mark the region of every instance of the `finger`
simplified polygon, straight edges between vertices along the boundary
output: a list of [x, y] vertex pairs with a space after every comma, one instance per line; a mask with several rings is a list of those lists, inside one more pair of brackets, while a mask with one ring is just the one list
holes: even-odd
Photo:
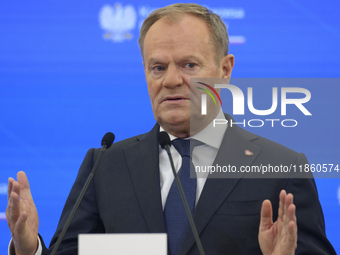
[[280, 199], [278, 213], [278, 218], [282, 220], [283, 222], [284, 210], [285, 202], [286, 192], [285, 190], [281, 190], [279, 197]]
[[264, 200], [262, 204], [261, 212], [260, 225], [260, 230], [264, 230], [269, 228], [271, 227], [273, 223], [272, 216], [272, 206], [270, 201], [268, 200]]
[[12, 184], [12, 192], [15, 192], [20, 198], [20, 193], [21, 189], [20, 184], [18, 182], [14, 181]]
[[295, 214], [295, 209], [292, 215], [292, 213], [289, 214], [288, 212], [288, 208], [292, 205], [293, 205], [293, 195], [290, 193], [286, 195], [285, 202], [285, 207], [284, 205], [285, 211], [284, 218], [284, 222], [288, 228], [288, 224], [291, 219], [292, 221]]
[[289, 194], [287, 194], [285, 199], [285, 203], [287, 207], [291, 204], [293, 204], [293, 196], [290, 192]]
[[296, 208], [294, 204], [291, 204], [288, 209], [288, 217], [290, 220], [288, 224], [288, 242], [289, 242], [291, 247], [295, 247], [297, 244], [297, 226], [295, 212]]
[[17, 173], [17, 179], [19, 184], [20, 182], [21, 192], [21, 198], [24, 199], [33, 200], [31, 193], [29, 184], [28, 179], [25, 173], [26, 172], [21, 171]]
[[17, 221], [19, 217], [20, 213], [20, 201], [19, 196], [16, 192], [12, 191], [11, 194], [11, 199], [10, 197], [11, 203], [10, 202], [9, 212], [10, 222], [13, 224], [15, 224]]
[[296, 210], [296, 206], [294, 204], [290, 204], [287, 210], [287, 221], [288, 223], [292, 222], [296, 225], [297, 224], [296, 213], [295, 215]]
[[10, 194], [12, 190], [12, 185], [15, 180], [14, 179], [10, 177], [8, 180], [8, 202], [10, 199]]

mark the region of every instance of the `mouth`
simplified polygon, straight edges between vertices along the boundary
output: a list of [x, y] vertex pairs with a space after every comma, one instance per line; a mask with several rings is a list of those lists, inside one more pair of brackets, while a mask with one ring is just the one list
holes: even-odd
[[176, 96], [168, 96], [164, 98], [162, 102], [171, 102], [169, 103], [174, 102], [178, 102], [186, 100], [190, 100], [189, 99], [182, 96], [178, 96], [174, 95]]

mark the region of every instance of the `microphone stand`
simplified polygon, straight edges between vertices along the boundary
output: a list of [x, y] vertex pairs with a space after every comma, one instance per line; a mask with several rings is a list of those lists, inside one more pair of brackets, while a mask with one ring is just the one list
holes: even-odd
[[95, 163], [95, 164], [82, 189], [71, 212], [62, 230], [62, 231], [57, 240], [52, 251], [51, 255], [55, 255], [64, 236], [75, 214], [90, 183], [96, 171], [101, 160], [106, 149], [106, 148], [110, 147], [113, 141], [114, 137], [113, 133], [113, 138], [107, 145], [105, 139], [104, 139], [107, 135], [104, 136], [102, 143], [103, 145], [98, 158]]
[[164, 147], [167, 152], [168, 155], [170, 160], [171, 166], [175, 179], [176, 182], [179, 189], [180, 194], [186, 211], [189, 221], [195, 240], [198, 247], [199, 253], [201, 255], [205, 255], [196, 227], [189, 208], [183, 189], [175, 169], [172, 157], [170, 151], [170, 146], [167, 144], [165, 144]]

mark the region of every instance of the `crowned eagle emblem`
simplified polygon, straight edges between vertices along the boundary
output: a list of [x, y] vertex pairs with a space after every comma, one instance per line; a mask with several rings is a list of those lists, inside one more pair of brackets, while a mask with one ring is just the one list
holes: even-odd
[[101, 28], [106, 31], [103, 35], [104, 39], [111, 40], [115, 42], [121, 42], [132, 39], [133, 36], [132, 31], [136, 26], [137, 16], [136, 12], [133, 6], [131, 5], [122, 6], [119, 2], [113, 6], [106, 5], [101, 8], [99, 15], [99, 19]]

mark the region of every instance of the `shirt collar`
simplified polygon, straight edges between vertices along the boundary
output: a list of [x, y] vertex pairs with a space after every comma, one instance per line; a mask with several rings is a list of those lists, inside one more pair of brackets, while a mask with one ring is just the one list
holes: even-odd
[[[217, 149], [219, 149], [223, 139], [225, 131], [226, 131], [228, 125], [227, 124], [219, 125], [215, 125], [215, 128], [214, 125], [214, 121], [213, 121], [201, 131], [189, 138], [192, 138], [202, 142], [208, 145]], [[220, 119], [225, 120], [225, 117], [222, 108], [221, 108], [216, 118], [214, 119]], [[172, 141], [178, 137], [172, 136], [174, 135], [169, 134], [170, 140]], [[160, 132], [164, 131], [164, 130], [161, 126], [160, 128]]]

